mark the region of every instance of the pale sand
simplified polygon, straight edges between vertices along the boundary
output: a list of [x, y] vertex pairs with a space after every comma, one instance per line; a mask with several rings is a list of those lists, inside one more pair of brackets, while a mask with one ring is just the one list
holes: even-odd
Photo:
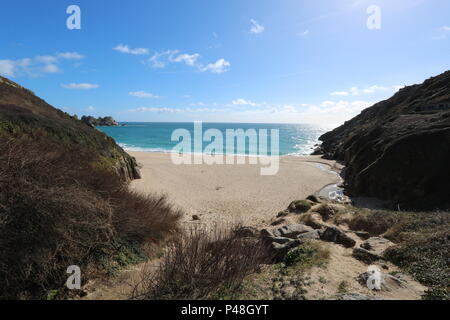
[[260, 226], [265, 225], [276, 216], [279, 211], [286, 209], [290, 202], [294, 200], [302, 199], [318, 191], [328, 184], [336, 183], [340, 180], [337, 175], [318, 167], [314, 162], [320, 162], [332, 166], [336, 165], [334, 161], [326, 161], [317, 156], [299, 157], [288, 156], [280, 158], [280, 167], [278, 173], [272, 176], [261, 176], [260, 171], [261, 165], [206, 165], [174, 165], [169, 154], [145, 152], [129, 152], [142, 166], [141, 170], [143, 178], [132, 182], [131, 187], [141, 192], [163, 194], [167, 195], [170, 202], [187, 212], [182, 221], [192, 221], [192, 215], [200, 216], [200, 221], [209, 224], [215, 222], [234, 222], [254, 226]]

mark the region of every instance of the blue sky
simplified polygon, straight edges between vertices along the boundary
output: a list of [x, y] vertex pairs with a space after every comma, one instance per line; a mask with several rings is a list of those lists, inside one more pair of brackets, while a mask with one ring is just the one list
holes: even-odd
[[[450, 2], [446, 0], [254, 0], [178, 0], [135, 0], [131, 1], [109, 0], [38, 0], [3, 1], [0, 12], [0, 73], [30, 89], [51, 104], [72, 114], [110, 115], [121, 121], [189, 121], [200, 120], [214, 122], [280, 122], [313, 123], [335, 127], [375, 102], [390, 97], [400, 86], [421, 82], [450, 68]], [[68, 5], [78, 5], [81, 10], [81, 30], [69, 30], [66, 26]], [[381, 9], [381, 28], [375, 30], [367, 28], [368, 8], [373, 4]]]

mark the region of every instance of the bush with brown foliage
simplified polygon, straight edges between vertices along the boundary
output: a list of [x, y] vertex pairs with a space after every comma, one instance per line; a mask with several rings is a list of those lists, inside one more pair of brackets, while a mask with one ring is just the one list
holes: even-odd
[[129, 191], [128, 186], [116, 172], [100, 165], [102, 161], [81, 148], [63, 148], [61, 144], [48, 139], [14, 138], [0, 137], [0, 299], [35, 298], [44, 298], [50, 290], [63, 289], [67, 277], [66, 270], [69, 265], [81, 266], [83, 283], [99, 271], [99, 259], [109, 259], [103, 254], [113, 252], [117, 242], [131, 241], [135, 243], [143, 243], [149, 238], [159, 240], [168, 234], [177, 230], [177, 222], [181, 215], [179, 211], [172, 208], [163, 197], [145, 196]]
[[246, 276], [257, 271], [261, 264], [268, 261], [265, 247], [258, 238], [246, 238], [240, 237], [237, 228], [217, 225], [210, 230], [198, 224], [194, 224], [184, 232], [170, 242], [162, 258], [160, 265], [154, 270], [148, 270], [143, 273], [141, 282], [136, 286], [131, 299], [214, 299], [237, 291]]

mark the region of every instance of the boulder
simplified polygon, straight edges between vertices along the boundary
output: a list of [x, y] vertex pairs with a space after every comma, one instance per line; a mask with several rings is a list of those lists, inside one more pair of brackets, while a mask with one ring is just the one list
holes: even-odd
[[275, 242], [270, 243], [268, 246], [268, 251], [271, 258], [276, 262], [280, 262], [284, 260], [284, 258], [290, 250], [297, 247], [301, 244], [301, 240], [289, 240], [289, 241], [282, 244]]
[[354, 248], [353, 251], [352, 256], [357, 259], [367, 264], [371, 264], [377, 261], [382, 260], [383, 260], [383, 257], [375, 253], [370, 251], [363, 248]]
[[355, 246], [356, 242], [351, 238], [343, 231], [337, 227], [333, 226], [329, 227], [327, 227], [320, 235], [321, 240], [332, 242], [343, 245], [345, 247], [350, 248], [354, 246]]
[[[379, 287], [376, 287], [372, 290], [381, 291], [393, 291], [408, 288], [408, 284], [406, 280], [404, 280], [401, 274], [392, 275], [390, 274], [380, 273], [380, 283]], [[368, 286], [368, 280], [372, 274], [371, 272], [364, 272], [359, 275], [356, 280], [363, 286], [366, 287]]]
[[394, 246], [395, 244], [389, 240], [381, 237], [371, 237], [365, 241], [361, 244], [361, 248], [368, 250], [376, 254], [381, 255], [384, 251], [390, 247]]
[[290, 224], [274, 230], [272, 232], [274, 236], [279, 237], [285, 237], [293, 239], [296, 239], [298, 235], [304, 233], [313, 231], [314, 229], [310, 227], [303, 224]]
[[365, 231], [355, 231], [354, 233], [360, 238], [364, 240], [368, 240], [366, 239], [370, 238], [370, 233]]
[[297, 237], [297, 239], [302, 240], [316, 240], [320, 239], [320, 233], [316, 230], [314, 230], [312, 231], [300, 234]]

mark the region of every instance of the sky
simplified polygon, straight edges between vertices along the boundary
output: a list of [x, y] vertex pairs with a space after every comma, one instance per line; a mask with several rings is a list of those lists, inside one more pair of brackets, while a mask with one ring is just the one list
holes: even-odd
[[[196, 121], [215, 122], [309, 123], [332, 127], [340, 125], [376, 102], [390, 97], [402, 86], [417, 83], [450, 69], [450, 1], [444, 0], [168, 0], [70, 0], [2, 1], [0, 13], [0, 74], [30, 89], [50, 104], [71, 114], [101, 116], [112, 116], [119, 121], [180, 122]], [[77, 21], [68, 7], [75, 4], [80, 10], [80, 29], [73, 29]]]

